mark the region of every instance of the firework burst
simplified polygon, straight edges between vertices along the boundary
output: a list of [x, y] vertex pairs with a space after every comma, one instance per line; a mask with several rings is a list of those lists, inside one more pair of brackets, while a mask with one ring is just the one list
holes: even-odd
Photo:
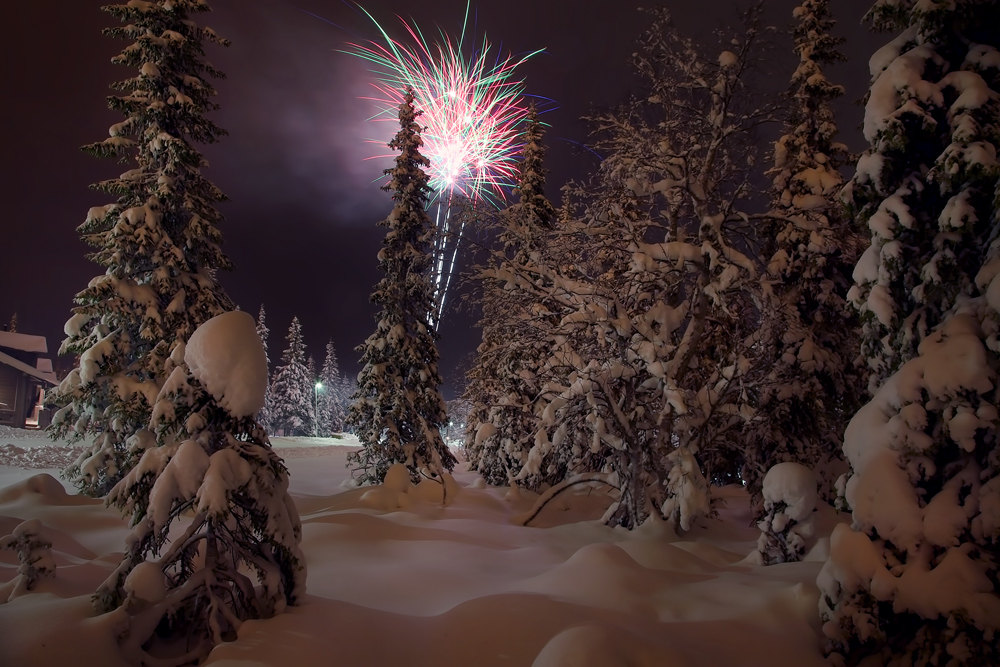
[[491, 45], [485, 37], [475, 45], [471, 56], [464, 56], [465, 26], [457, 42], [440, 30], [440, 40], [431, 45], [417, 26], [400, 19], [411, 43], [394, 40], [370, 14], [384, 41], [363, 45], [351, 44], [348, 52], [372, 63], [377, 80], [373, 85], [377, 92], [371, 99], [380, 110], [372, 119], [394, 122], [407, 87], [412, 87], [415, 93], [415, 105], [422, 113], [424, 153], [431, 163], [428, 173], [435, 198], [447, 200], [457, 194], [475, 201], [485, 199], [497, 203], [515, 180], [520, 127], [528, 112], [523, 101], [524, 83], [513, 76], [517, 67], [537, 52], [519, 58], [491, 56]]
[[370, 98], [379, 109], [372, 120], [397, 122], [399, 107], [408, 88], [414, 89], [416, 107], [421, 113], [423, 153], [430, 163], [428, 173], [432, 196], [430, 205], [436, 205], [435, 223], [438, 229], [434, 244], [434, 260], [431, 279], [434, 290], [434, 309], [428, 320], [437, 326], [442, 316], [467, 219], [453, 220], [450, 211], [455, 196], [467, 198], [475, 205], [483, 200], [497, 206], [504, 199], [505, 193], [516, 181], [520, 128], [528, 113], [523, 100], [524, 82], [513, 77], [516, 68], [540, 50], [521, 57], [491, 55], [491, 46], [486, 37], [473, 45], [472, 56], [464, 56], [465, 35], [469, 9], [468, 5], [459, 40], [452, 40], [443, 30], [439, 30], [440, 40], [431, 45], [418, 28], [400, 17], [409, 39], [409, 45], [391, 38], [384, 28], [365, 10], [382, 35], [382, 42], [373, 41], [365, 45], [351, 44], [346, 52], [371, 62], [377, 80], [373, 85], [378, 94]]

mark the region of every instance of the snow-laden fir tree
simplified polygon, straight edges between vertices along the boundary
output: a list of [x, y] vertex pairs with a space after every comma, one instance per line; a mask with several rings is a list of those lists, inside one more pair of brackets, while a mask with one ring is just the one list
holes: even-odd
[[843, 88], [828, 81], [822, 68], [845, 58], [836, 50], [841, 40], [830, 34], [835, 23], [830, 16], [828, 0], [806, 0], [794, 10], [794, 49], [799, 61], [791, 79], [790, 108], [783, 135], [775, 144], [773, 169], [772, 238], [763, 238], [767, 266], [763, 281], [761, 340], [755, 362], [764, 375], [758, 388], [755, 417], [746, 430], [742, 476], [757, 512], [762, 510], [761, 484], [766, 472], [777, 463], [794, 460], [818, 471], [823, 483], [823, 497], [831, 502], [835, 478], [846, 469], [840, 454], [843, 430], [862, 389], [855, 365], [859, 324], [844, 301], [862, 241], [842, 211], [839, 195], [844, 183], [839, 170], [850, 159], [846, 147], [836, 141], [837, 128], [830, 102], [843, 94]]
[[707, 476], [724, 479], [738, 471], [731, 446], [747, 416], [747, 398], [741, 383], [748, 364], [752, 288], [756, 277], [755, 263], [739, 250], [749, 223], [737, 206], [749, 195], [748, 170], [754, 163], [753, 129], [773, 117], [769, 107], [756, 105], [745, 84], [761, 38], [757, 9], [747, 14], [743, 33], [725, 37], [712, 58], [677, 33], [666, 10], [653, 10], [634, 62], [646, 85], [641, 95], [622, 108], [596, 116], [596, 147], [607, 155], [598, 174], [598, 184], [581, 219], [560, 224], [557, 250], [496, 272], [496, 276], [534, 294], [536, 311], [548, 313], [556, 324], [557, 345], [546, 362], [546, 386], [537, 409], [540, 425], [519, 477], [536, 474], [556, 462], [569, 474], [603, 472], [621, 496], [604, 517], [608, 522], [634, 528], [655, 512], [685, 530], [710, 511]]
[[[482, 341], [473, 365], [467, 373], [467, 385], [464, 397], [470, 402], [465, 448], [471, 469], [476, 469], [490, 485], [508, 485], [520, 474], [538, 429], [534, 408], [540, 389], [538, 371], [550, 355], [550, 318], [543, 314], [530, 312], [535, 299], [531, 293], [494, 276], [497, 271], [509, 273], [508, 264], [522, 265], [543, 254], [555, 220], [555, 211], [545, 195], [544, 130], [533, 104], [529, 110], [515, 194], [520, 200], [499, 215], [502, 250], [493, 254], [487, 271], [482, 274]], [[519, 480], [520, 485], [537, 490], [543, 485], [560, 481], [566, 472], [557, 465]]]
[[853, 516], [852, 526], [839, 525], [832, 534], [830, 557], [819, 576], [820, 608], [828, 651], [841, 663], [854, 664], [867, 655], [880, 652], [883, 664], [932, 665], [992, 665], [1000, 663], [1000, 548], [1000, 452], [998, 411], [1000, 304], [1000, 223], [997, 201], [1000, 167], [996, 158], [1000, 142], [1000, 4], [996, 0], [879, 1], [867, 15], [874, 25], [899, 34], [870, 60], [873, 79], [866, 106], [864, 129], [871, 148], [862, 156], [848, 195], [855, 211], [871, 230], [872, 245], [857, 263], [853, 298], [865, 320], [863, 351], [873, 371], [874, 398], [850, 421], [843, 446], [852, 470], [843, 490]]
[[312, 408], [311, 419], [307, 428], [308, 433], [314, 436], [318, 435], [319, 425], [319, 394], [320, 386], [315, 357], [309, 354], [306, 364], [308, 375], [312, 389]]
[[439, 389], [442, 380], [438, 371], [437, 333], [428, 318], [433, 311], [433, 290], [428, 278], [433, 226], [425, 210], [429, 189], [425, 168], [429, 163], [419, 150], [422, 145], [412, 89], [407, 91], [399, 110], [400, 129], [388, 146], [399, 151], [394, 167], [385, 171], [390, 180], [383, 189], [392, 193], [394, 208], [388, 218], [378, 224], [389, 228], [377, 258], [384, 275], [373, 291], [372, 301], [381, 307], [375, 331], [360, 348], [362, 368], [348, 419], [364, 448], [349, 457], [361, 484], [381, 483], [391, 465], [404, 462], [413, 477], [424, 476], [444, 482], [442, 475], [453, 468], [457, 460], [443, 442], [439, 430], [447, 421], [445, 404]]
[[325, 358], [318, 380], [321, 385], [318, 395], [317, 434], [322, 437], [329, 437], [344, 430], [345, 406], [342, 394], [344, 390], [344, 382], [341, 376], [334, 343], [331, 339], [326, 346]]
[[282, 363], [275, 369], [269, 390], [272, 403], [269, 416], [273, 430], [287, 436], [302, 436], [311, 434], [315, 417], [314, 374], [309, 371], [303, 339], [301, 325], [297, 317], [293, 317], [286, 338], [288, 345], [282, 355]]
[[131, 160], [133, 166], [116, 178], [98, 183], [93, 188], [117, 196], [117, 202], [91, 209], [78, 231], [85, 242], [96, 250], [89, 257], [105, 270], [75, 297], [74, 313], [65, 326], [66, 336], [59, 353], [79, 355], [79, 363], [52, 394], [51, 401], [61, 407], [54, 417], [50, 435], [55, 439], [88, 440], [92, 443], [65, 474], [84, 493], [103, 496], [140, 457], [142, 442], [132, 437], [148, 424], [152, 405], [166, 377], [165, 364], [175, 347], [187, 339], [200, 324], [234, 306], [215, 280], [215, 271], [232, 266], [220, 249], [222, 216], [214, 206], [226, 197], [201, 172], [206, 163], [194, 144], [214, 142], [223, 132], [204, 115], [215, 107], [210, 79], [223, 75], [204, 60], [203, 43], [228, 44], [210, 29], [196, 25], [193, 15], [210, 10], [205, 0], [154, 0], [103, 7], [126, 25], [105, 30], [107, 35], [132, 41], [112, 62], [138, 70], [134, 76], [111, 86], [119, 93], [109, 98], [109, 107], [126, 118], [109, 129], [110, 138], [84, 148], [93, 155]]
[[901, 33], [872, 57], [870, 64], [873, 80], [866, 107], [864, 133], [871, 146], [859, 159], [856, 173], [844, 196], [854, 214], [870, 228], [871, 244], [856, 266], [850, 300], [860, 309], [864, 325], [862, 347], [872, 371], [869, 386], [874, 394], [884, 379], [916, 354], [920, 343], [960, 299], [976, 292], [975, 276], [981, 261], [993, 208], [993, 160], [989, 140], [994, 126], [990, 50], [997, 40], [987, 20], [995, 14], [995, 3], [987, 0], [963, 0], [954, 2], [877, 2], [868, 16], [877, 29], [895, 30]]
[[150, 427], [155, 446], [147, 447], [138, 463], [112, 490], [107, 500], [130, 518], [131, 529], [122, 561], [95, 594], [95, 604], [102, 612], [116, 609], [126, 620], [119, 640], [126, 657], [135, 664], [185, 665], [204, 657], [214, 645], [234, 639], [243, 620], [273, 616], [301, 599], [305, 589], [305, 560], [299, 546], [301, 528], [297, 511], [288, 493], [288, 472], [254, 417], [263, 404], [267, 375], [266, 358], [251, 316], [235, 310], [213, 318], [197, 329], [187, 342], [176, 345], [165, 366], [170, 374], [155, 400]]
[[[266, 324], [266, 316], [264, 306], [265, 305], [261, 304], [256, 324], [256, 330], [261, 341], [265, 354], [265, 359], [269, 370], [270, 368], [270, 362], [268, 350], [268, 343], [270, 331]], [[265, 399], [264, 404], [257, 416], [258, 423], [267, 431], [271, 431], [271, 421], [272, 401], [270, 393], [270, 381], [265, 391]]]

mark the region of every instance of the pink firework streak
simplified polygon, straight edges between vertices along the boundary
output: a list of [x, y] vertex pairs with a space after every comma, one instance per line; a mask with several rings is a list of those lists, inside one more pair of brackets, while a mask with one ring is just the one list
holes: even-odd
[[413, 88], [422, 126], [423, 153], [431, 163], [428, 173], [430, 184], [439, 205], [458, 194], [476, 202], [484, 198], [496, 204], [504, 198], [504, 191], [515, 183], [517, 158], [520, 151], [519, 128], [528, 113], [523, 101], [524, 82], [513, 78], [514, 70], [539, 50], [516, 60], [513, 56], [489, 58], [490, 44], [485, 37], [473, 57], [463, 58], [464, 24], [462, 36], [457, 43], [440, 30], [441, 41], [431, 46], [417, 27], [400, 18], [413, 44], [409, 46], [391, 38], [372, 16], [368, 14], [381, 33], [385, 43], [372, 42], [366, 46], [351, 44], [348, 52], [372, 62], [378, 81], [372, 84], [379, 94], [371, 99], [380, 109], [372, 119], [395, 122], [407, 86]]

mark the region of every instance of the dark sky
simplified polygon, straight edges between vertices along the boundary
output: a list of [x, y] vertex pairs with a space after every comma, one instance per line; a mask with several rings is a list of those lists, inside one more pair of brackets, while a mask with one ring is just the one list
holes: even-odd
[[[363, 99], [372, 78], [363, 61], [338, 52], [347, 43], [378, 38], [372, 22], [342, 0], [209, 0], [214, 11], [197, 19], [232, 41], [231, 48], [209, 47], [209, 59], [229, 76], [218, 84], [220, 110], [212, 116], [230, 135], [204, 150], [212, 166], [205, 172], [232, 200], [223, 204], [225, 248], [238, 267], [220, 280], [241, 308], [255, 315], [262, 302], [267, 310], [272, 361], [281, 353], [288, 324], [295, 314], [301, 319], [309, 351], [321, 363], [326, 339], [333, 338], [345, 373], [357, 373], [357, 347], [373, 329], [375, 310], [367, 298], [379, 275], [375, 258], [385, 230], [375, 224], [391, 211], [391, 201], [375, 181], [385, 164], [363, 159], [374, 151], [366, 142], [387, 125], [365, 123], [373, 108]], [[0, 204], [0, 324], [17, 311], [20, 331], [47, 335], [52, 352], [58, 347], [73, 295], [101, 270], [83, 257], [87, 250], [74, 231], [90, 207], [112, 201], [86, 186], [130, 168], [82, 154], [78, 146], [100, 140], [120, 117], [106, 109], [107, 84], [134, 74], [109, 62], [127, 43], [101, 36], [101, 29], [115, 23], [96, 0], [7, 3], [0, 42], [0, 78], [5, 94], [0, 109]], [[473, 6], [470, 27], [504, 51], [516, 54], [546, 48], [521, 69], [528, 93], [553, 99], [559, 107], [547, 113], [551, 197], [558, 201], [558, 187], [570, 178], [584, 178], [597, 160], [577, 145], [587, 138], [587, 125], [578, 118], [594, 107], [614, 106], [635, 86], [628, 61], [644, 23], [638, 0], [483, 0]], [[869, 33], [859, 22], [873, 0], [832, 0], [850, 62], [829, 70], [828, 77], [848, 87], [838, 124], [851, 149], [861, 150], [859, 100], [868, 85], [867, 57], [889, 38]], [[429, 32], [437, 25], [452, 33], [460, 30], [466, 0], [370, 0], [364, 6], [398, 37], [399, 13]], [[455, 390], [457, 370], [480, 339], [471, 314], [451, 312], [445, 316], [439, 345], [448, 394]], [[703, 32], [732, 23], [735, 4], [729, 0], [667, 0], [684, 32]], [[772, 67], [777, 90], [783, 88], [795, 64], [789, 48], [781, 48]], [[789, 23], [795, 0], [770, 0], [767, 16], [774, 25]]]

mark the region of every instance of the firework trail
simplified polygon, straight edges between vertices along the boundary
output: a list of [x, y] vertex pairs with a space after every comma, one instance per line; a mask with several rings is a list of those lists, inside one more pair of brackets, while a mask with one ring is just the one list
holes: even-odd
[[414, 90], [417, 110], [421, 111], [423, 154], [430, 160], [429, 183], [433, 193], [429, 205], [438, 208], [434, 219], [438, 229], [435, 242], [432, 282], [435, 293], [435, 312], [431, 313], [430, 323], [437, 325], [441, 318], [467, 217], [452, 220], [451, 205], [458, 198], [498, 205], [516, 181], [520, 128], [528, 112], [523, 100], [524, 82], [513, 77], [516, 68], [540, 50], [516, 59], [512, 55], [491, 57], [491, 45], [485, 37], [475, 45], [471, 56], [464, 56], [468, 4], [462, 31], [457, 41], [451, 39], [443, 30], [439, 30], [440, 40], [430, 44], [418, 27], [400, 18], [410, 43], [393, 40], [372, 15], [365, 12], [379, 30], [383, 40], [362, 45], [351, 44], [346, 52], [369, 61], [377, 78], [373, 85], [378, 94], [370, 99], [380, 108], [373, 120], [396, 122], [399, 107], [409, 86]]

